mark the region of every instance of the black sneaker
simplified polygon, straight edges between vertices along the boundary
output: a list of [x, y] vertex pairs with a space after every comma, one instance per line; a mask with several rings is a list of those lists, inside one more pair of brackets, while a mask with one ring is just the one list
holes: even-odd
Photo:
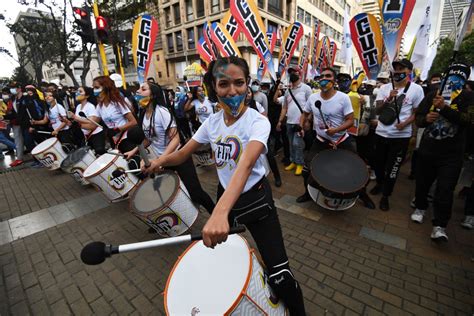
[[281, 178], [277, 178], [276, 180], [275, 178], [275, 186], [277, 187], [281, 187], [282, 183]]
[[383, 188], [382, 185], [378, 184], [377, 184], [370, 190], [370, 194], [375, 195], [377, 195], [381, 193]]
[[389, 202], [388, 197], [384, 196], [382, 196], [382, 197], [379, 204], [379, 208], [384, 211], [388, 211], [389, 209]]
[[376, 207], [374, 203], [367, 193], [365, 192], [364, 192], [359, 195], [359, 199], [363, 202], [364, 206], [369, 209], [375, 209]]
[[298, 203], [302, 203], [312, 200], [312, 199], [308, 192], [305, 192], [305, 193], [296, 199], [297, 204]]

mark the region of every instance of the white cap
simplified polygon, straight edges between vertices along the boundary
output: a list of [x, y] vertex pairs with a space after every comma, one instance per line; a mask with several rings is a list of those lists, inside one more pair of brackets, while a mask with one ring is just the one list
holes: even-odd
[[376, 81], [374, 80], [368, 80], [366, 83], [367, 85], [376, 86]]
[[115, 73], [111, 75], [110, 74], [110, 79], [114, 81], [116, 88], [119, 88], [123, 86], [123, 83], [122, 78], [119, 74]]
[[380, 72], [378, 76], [377, 75], [377, 79], [389, 79], [390, 77], [389, 73], [387, 72]]

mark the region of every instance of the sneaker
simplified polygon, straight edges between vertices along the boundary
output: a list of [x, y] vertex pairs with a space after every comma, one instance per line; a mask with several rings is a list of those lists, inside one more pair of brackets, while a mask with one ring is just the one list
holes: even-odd
[[389, 201], [387, 196], [382, 196], [382, 197], [379, 204], [379, 208], [384, 211], [388, 211], [389, 209]]
[[296, 168], [298, 166], [294, 163], [292, 163], [286, 167], [285, 168], [286, 171], [290, 171]]
[[305, 193], [296, 199], [297, 204], [298, 203], [302, 203], [312, 200], [312, 199], [308, 192], [305, 192]]
[[474, 228], [474, 216], [466, 216], [464, 220], [461, 224], [462, 227], [470, 230]]
[[359, 199], [363, 202], [364, 206], [369, 209], [375, 209], [376, 207], [374, 203], [367, 193], [364, 191], [359, 195]]
[[415, 197], [411, 200], [410, 205], [412, 208], [416, 208], [416, 203], [415, 205], [416, 199]]
[[382, 189], [382, 185], [378, 184], [377, 184], [370, 190], [370, 194], [375, 195], [379, 194], [381, 193], [383, 188]]
[[374, 170], [371, 170], [370, 173], [370, 180], [376, 180], [376, 175]]
[[22, 162], [24, 161], [18, 159], [14, 160], [11, 164], [10, 162], [10, 167], [15, 167], [24, 163]]
[[303, 169], [303, 165], [297, 165], [296, 168], [295, 175], [298, 176], [302, 174]]
[[281, 187], [282, 183], [281, 178], [275, 178], [275, 186], [277, 187]]
[[447, 242], [448, 241], [448, 237], [445, 231], [445, 228], [438, 226], [434, 226], [431, 235], [431, 239], [434, 241], [443, 241]]
[[411, 220], [414, 222], [421, 224], [423, 223], [423, 219], [426, 211], [424, 210], [415, 209], [415, 210], [411, 215]]

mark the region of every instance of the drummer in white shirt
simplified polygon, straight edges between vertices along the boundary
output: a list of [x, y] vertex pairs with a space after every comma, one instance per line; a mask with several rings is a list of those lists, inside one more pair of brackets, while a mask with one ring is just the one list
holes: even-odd
[[185, 111], [187, 112], [194, 108], [197, 118], [199, 122], [199, 127], [214, 111], [214, 103], [210, 102], [207, 96], [205, 95], [204, 90], [201, 86], [193, 87], [191, 94], [188, 94], [188, 99], [185, 105]]
[[62, 105], [58, 103], [55, 96], [53, 92], [45, 92], [45, 100], [48, 105], [48, 111], [46, 112], [45, 119], [49, 121], [51, 125], [53, 130], [51, 133], [52, 136], [56, 136], [61, 143], [63, 148], [65, 152], [69, 152], [74, 149], [74, 143], [72, 135], [68, 125], [67, 114], [65, 109]]
[[267, 150], [266, 145], [270, 130], [270, 124], [267, 118], [245, 105], [245, 101], [250, 80], [248, 64], [244, 59], [232, 56], [218, 59], [210, 64], [204, 80], [211, 100], [218, 101], [223, 110], [211, 115], [202, 125], [190, 141], [181, 149], [152, 161], [151, 166], [144, 171], [149, 173], [157, 171], [166, 166], [175, 166], [184, 162], [203, 144], [209, 143], [214, 151], [219, 182], [218, 191], [218, 202], [202, 231], [204, 245], [214, 248], [218, 244], [226, 241], [231, 224], [237, 223], [246, 225], [257, 245], [269, 273], [269, 283], [279, 298], [283, 300], [289, 309], [291, 315], [305, 315], [304, 303], [301, 289], [291, 272], [283, 241], [281, 228], [269, 183], [265, 176], [264, 155]]

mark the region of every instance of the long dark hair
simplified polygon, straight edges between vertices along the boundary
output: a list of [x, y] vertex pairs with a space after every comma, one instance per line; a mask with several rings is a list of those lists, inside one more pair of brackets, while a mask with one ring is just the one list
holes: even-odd
[[119, 89], [116, 88], [114, 81], [107, 76], [100, 76], [93, 79], [93, 81], [97, 81], [100, 85], [102, 87], [103, 99], [97, 106], [102, 106], [102, 104], [109, 104], [113, 102], [125, 108], [129, 108], [128, 107], [124, 99], [121, 95]]
[[245, 78], [249, 81], [250, 79], [250, 72], [249, 67], [246, 61], [242, 58], [234, 56], [219, 58], [211, 62], [208, 67], [208, 70], [204, 76], [204, 83], [206, 86], [208, 94], [208, 97], [211, 102], [218, 102], [217, 94], [214, 87], [216, 82], [216, 78], [215, 73], [219, 68], [228, 65], [233, 64], [241, 68], [244, 73]]

